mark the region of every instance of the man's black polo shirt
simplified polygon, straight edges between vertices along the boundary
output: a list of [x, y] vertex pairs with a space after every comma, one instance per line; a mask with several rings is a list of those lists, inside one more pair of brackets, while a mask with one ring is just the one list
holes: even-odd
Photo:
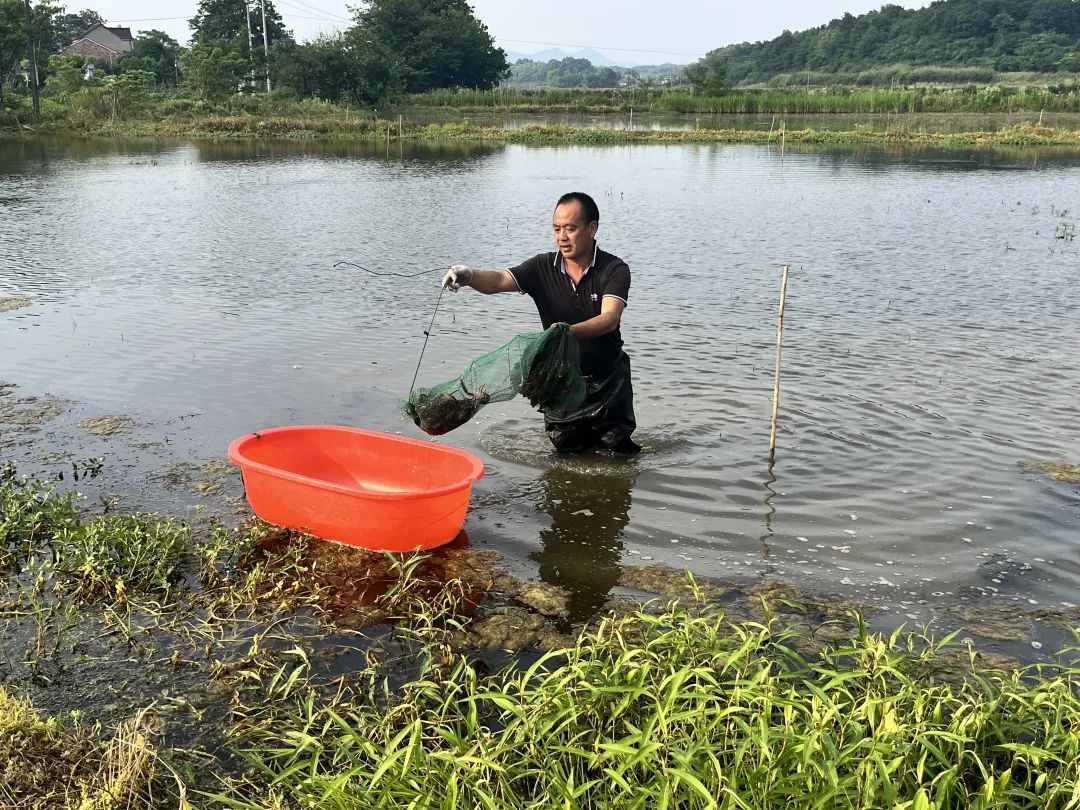
[[[576, 286], [563, 270], [561, 253], [555, 252], [542, 253], [509, 270], [522, 293], [530, 295], [535, 302], [544, 328], [560, 322], [576, 324], [600, 315], [603, 298], [610, 296], [627, 303], [630, 284], [630, 272], [626, 263], [614, 255], [601, 250], [596, 246], [592, 263]], [[579, 340], [582, 372], [586, 375], [607, 375], [621, 355], [623, 343], [619, 328], [597, 338]]]

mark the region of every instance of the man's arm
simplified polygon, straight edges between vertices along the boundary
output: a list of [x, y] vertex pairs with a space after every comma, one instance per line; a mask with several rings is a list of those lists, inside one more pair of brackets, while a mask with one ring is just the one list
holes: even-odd
[[515, 279], [508, 269], [482, 269], [474, 268], [464, 265], [453, 265], [444, 277], [442, 284], [444, 288], [455, 292], [462, 286], [469, 286], [481, 293], [490, 294], [505, 292], [518, 292], [519, 288]]
[[621, 317], [626, 305], [624, 301], [612, 296], [602, 299], [601, 314], [590, 319], [570, 326], [571, 334], [578, 339], [596, 338], [611, 332], [618, 328], [621, 322]]

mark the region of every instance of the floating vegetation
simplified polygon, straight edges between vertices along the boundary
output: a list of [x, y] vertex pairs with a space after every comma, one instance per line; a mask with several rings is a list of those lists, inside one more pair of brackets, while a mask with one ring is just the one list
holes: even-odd
[[1030, 617], [1008, 606], [996, 607], [977, 605], [965, 605], [956, 607], [955, 614], [964, 630], [985, 638], [1008, 641], [1028, 641], [1032, 635], [1032, 622]]
[[475, 620], [451, 639], [457, 648], [475, 650], [479, 648], [489, 648], [513, 653], [523, 648], [536, 647], [545, 650], [559, 649], [570, 643], [570, 639], [556, 628], [548, 618], [521, 607], [510, 607], [499, 613]]
[[131, 417], [123, 415], [113, 415], [89, 418], [78, 423], [78, 427], [95, 436], [110, 436], [131, 430], [136, 424]]
[[1029, 471], [1041, 473], [1052, 480], [1070, 483], [1080, 484], [1080, 466], [1056, 462], [1038, 462], [1030, 461], [1021, 463], [1022, 468]]
[[239, 481], [239, 470], [233, 465], [221, 459], [213, 459], [201, 464], [185, 461], [174, 462], [153, 476], [154, 480], [159, 481], [168, 489], [182, 489], [201, 496], [208, 497], [223, 494], [231, 481]]
[[217, 459], [212, 459], [202, 466], [202, 478], [194, 483], [194, 489], [199, 495], [207, 496], [220, 494], [225, 488], [229, 480], [239, 479], [239, 474], [235, 466], [228, 462]]
[[4, 297], [0, 296], [0, 314], [27, 306], [34, 301], [36, 296], [28, 295], [26, 296], [12, 296]]
[[14, 447], [22, 441], [22, 436], [37, 432], [47, 423], [62, 415], [67, 409], [70, 403], [65, 400], [51, 396], [37, 397], [21, 397], [11, 396], [16, 385], [0, 381], [0, 450]]
[[182, 561], [191, 548], [188, 527], [150, 514], [93, 516], [85, 520], [79, 513], [77, 495], [58, 493], [54, 488], [35, 479], [17, 476], [13, 463], [0, 467], [0, 566], [5, 567], [23, 561], [33, 553], [48, 551], [51, 566], [58, 581], [77, 595], [123, 600], [132, 591], [166, 590], [177, 578]]
[[650, 565], [632, 566], [623, 566], [620, 572], [619, 585], [652, 594], [661, 595], [668, 599], [685, 599], [693, 596], [695, 586], [709, 599], [717, 600], [725, 596], [733, 590], [706, 583], [700, 585], [688, 577], [685, 572], [674, 569], [664, 564], [655, 563]]

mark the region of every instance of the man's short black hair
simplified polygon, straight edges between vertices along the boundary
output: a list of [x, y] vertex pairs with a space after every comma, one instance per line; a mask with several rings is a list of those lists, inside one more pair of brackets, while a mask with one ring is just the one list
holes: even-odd
[[582, 192], [570, 192], [561, 196], [558, 201], [556, 207], [560, 206], [567, 202], [576, 201], [581, 204], [586, 220], [586, 224], [593, 222], [599, 223], [599, 211], [596, 203], [591, 196]]

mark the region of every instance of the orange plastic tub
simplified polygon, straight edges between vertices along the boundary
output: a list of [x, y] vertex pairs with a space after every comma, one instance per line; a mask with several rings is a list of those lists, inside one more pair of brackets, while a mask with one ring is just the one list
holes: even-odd
[[230, 460], [240, 466], [248, 499], [257, 516], [270, 523], [310, 533], [316, 536], [373, 550], [405, 551], [433, 548], [451, 541], [462, 530], [473, 483], [483, 476], [482, 460], [467, 452], [433, 443], [345, 426], [313, 425], [275, 428], [246, 435], [234, 441], [227, 450]]

